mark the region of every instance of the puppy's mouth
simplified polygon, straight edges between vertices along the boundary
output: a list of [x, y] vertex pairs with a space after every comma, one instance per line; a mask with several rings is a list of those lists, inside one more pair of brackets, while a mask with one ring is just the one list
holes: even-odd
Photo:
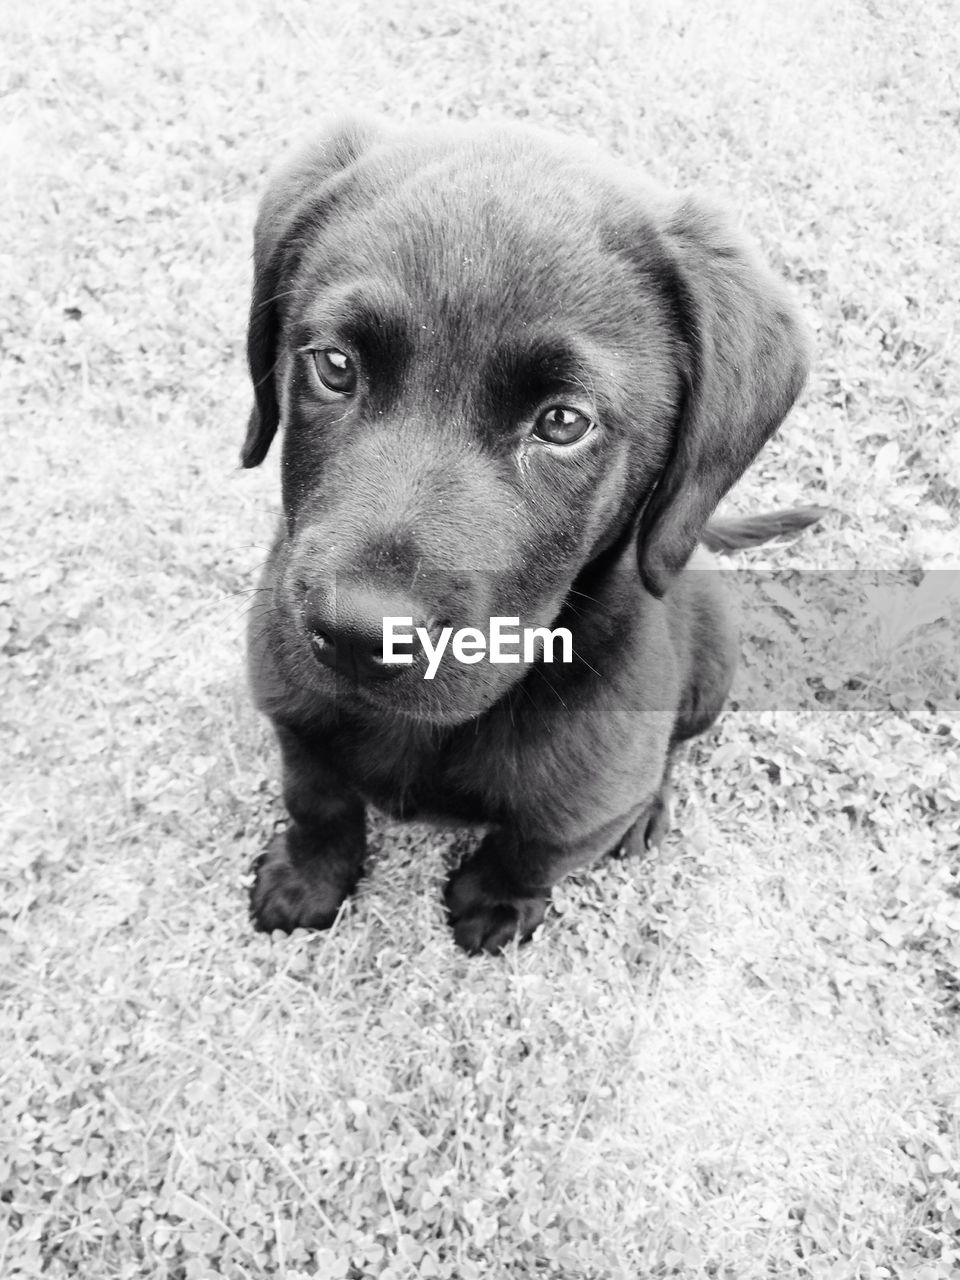
[[[322, 572], [300, 558], [286, 565], [279, 582], [278, 602], [286, 616], [288, 633], [300, 656], [297, 665], [299, 680], [322, 695], [342, 701], [344, 709], [440, 725], [462, 724], [485, 712], [543, 656], [543, 643], [527, 646], [526, 633], [551, 629], [563, 605], [561, 591], [531, 606], [529, 598], [521, 604], [525, 583], [491, 581], [493, 575], [467, 577], [463, 572], [444, 573], [428, 567], [402, 584], [380, 574], [343, 570]], [[555, 660], [570, 661], [558, 650]]]
[[419, 625], [419, 635], [408, 624], [399, 636], [369, 633], [366, 637], [305, 626], [301, 632], [318, 685], [355, 711], [375, 712], [377, 716], [445, 726], [464, 723], [487, 711], [528, 669], [520, 654], [502, 665], [491, 661], [481, 642], [487, 627], [456, 627], [444, 619], [432, 618]]

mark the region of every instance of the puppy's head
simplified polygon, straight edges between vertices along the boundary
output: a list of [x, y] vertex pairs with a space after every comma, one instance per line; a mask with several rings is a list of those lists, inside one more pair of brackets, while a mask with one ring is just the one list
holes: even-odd
[[422, 660], [388, 669], [379, 661], [383, 617], [406, 616], [434, 637], [442, 627], [488, 629], [491, 616], [517, 618], [522, 629], [554, 623], [577, 577], [600, 553], [636, 538], [637, 586], [661, 597], [690, 554], [709, 515], [788, 411], [806, 375], [806, 346], [798, 321], [780, 289], [723, 221], [695, 203], [673, 201], [572, 142], [516, 127], [464, 126], [400, 132], [362, 121], [342, 124], [296, 157], [274, 177], [258, 215], [248, 356], [256, 397], [241, 458], [247, 467], [262, 462], [279, 425], [283, 431], [282, 485], [286, 525], [274, 602], [298, 679], [384, 710], [444, 724], [466, 720], [494, 702], [524, 672], [524, 664], [443, 662], [434, 680], [425, 681]]

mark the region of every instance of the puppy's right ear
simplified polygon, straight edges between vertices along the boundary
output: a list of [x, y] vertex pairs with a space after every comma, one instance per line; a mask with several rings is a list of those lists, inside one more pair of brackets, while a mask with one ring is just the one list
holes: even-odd
[[338, 121], [323, 137], [299, 149], [273, 172], [260, 204], [254, 235], [254, 279], [247, 338], [247, 356], [255, 399], [241, 453], [242, 466], [250, 469], [263, 461], [278, 427], [280, 412], [274, 375], [281, 320], [280, 305], [288, 263], [288, 248], [306, 228], [302, 224], [307, 217], [312, 233], [322, 224], [325, 211], [325, 190], [384, 134], [384, 127], [373, 119], [352, 118]]

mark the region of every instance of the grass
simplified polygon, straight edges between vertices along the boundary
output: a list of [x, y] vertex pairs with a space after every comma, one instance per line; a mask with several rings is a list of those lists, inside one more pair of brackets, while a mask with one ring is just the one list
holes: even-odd
[[[376, 3], [329, 7], [293, 0], [213, 6], [14, 1], [4, 7], [2, 265], [4, 487], [0, 621], [4, 765], [2, 864], [3, 1084], [0, 1093], [0, 1271], [7, 1278], [417, 1277], [668, 1277], [954, 1280], [960, 1275], [960, 717], [956, 594], [960, 505], [956, 281], [960, 38], [951, 4], [850, 3], [515, 5]], [[470, 838], [373, 822], [370, 876], [329, 935], [257, 937], [246, 923], [246, 870], [279, 815], [276, 751], [247, 701], [242, 670], [243, 613], [277, 508], [276, 469], [240, 474], [235, 461], [249, 398], [242, 357], [252, 217], [266, 164], [326, 113], [357, 105], [403, 120], [507, 115], [591, 135], [674, 185], [697, 184], [726, 200], [796, 290], [819, 340], [816, 367], [803, 402], [730, 501], [742, 511], [816, 500], [837, 513], [797, 545], [740, 556], [745, 658], [739, 691], [717, 730], [684, 761], [676, 832], [656, 859], [608, 863], [561, 886], [547, 924], [527, 949], [473, 961], [455, 951], [439, 906], [444, 868]]]

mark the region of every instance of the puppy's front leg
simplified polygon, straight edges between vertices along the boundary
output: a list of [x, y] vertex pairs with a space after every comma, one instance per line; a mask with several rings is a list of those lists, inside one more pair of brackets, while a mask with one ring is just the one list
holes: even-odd
[[361, 799], [344, 786], [306, 738], [279, 724], [276, 728], [283, 759], [283, 793], [290, 820], [286, 830], [275, 834], [255, 865], [255, 880], [250, 893], [251, 912], [256, 928], [265, 931], [277, 929], [289, 932], [298, 927], [325, 929], [333, 923], [340, 906], [359, 880], [366, 851], [364, 804]]
[[552, 887], [572, 871], [589, 865], [617, 846], [631, 826], [630, 818], [610, 822], [588, 836], [566, 845], [554, 844], [536, 838], [524, 839], [515, 829], [501, 828], [488, 834], [475, 852], [452, 873], [444, 892], [456, 942], [470, 954], [500, 952], [511, 940], [526, 941], [543, 920]]
[[456, 942], [471, 954], [500, 952], [514, 937], [525, 942], [543, 920], [553, 878], [547, 884], [536, 884], [536, 876], [530, 876], [520, 855], [520, 842], [516, 831], [501, 829], [489, 833], [474, 852], [452, 874], [445, 888], [445, 899]]

